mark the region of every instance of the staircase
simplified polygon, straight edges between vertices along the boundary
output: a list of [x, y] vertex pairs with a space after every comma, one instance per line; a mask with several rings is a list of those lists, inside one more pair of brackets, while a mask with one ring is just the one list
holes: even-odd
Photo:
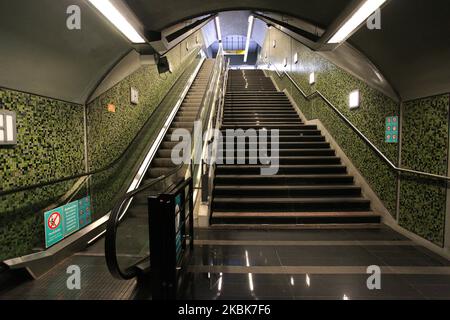
[[[279, 172], [274, 176], [265, 176], [260, 174], [262, 164], [250, 165], [248, 159], [248, 139], [246, 139], [246, 164], [229, 164], [217, 165], [213, 194], [211, 223], [216, 224], [323, 224], [354, 223], [380, 223], [380, 217], [371, 211], [370, 201], [364, 198], [359, 187], [355, 186], [353, 177], [347, 174], [347, 170], [316, 126], [304, 124], [285, 94], [277, 91], [272, 82], [261, 70], [231, 70], [229, 76], [223, 122], [221, 129], [225, 138], [227, 129], [279, 129]], [[223, 154], [225, 160], [226, 154], [224, 149]]]

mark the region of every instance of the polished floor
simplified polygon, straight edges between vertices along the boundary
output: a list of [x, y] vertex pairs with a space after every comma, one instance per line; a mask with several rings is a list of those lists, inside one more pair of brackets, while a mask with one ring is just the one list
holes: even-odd
[[[229, 299], [233, 300], [276, 299], [292, 300], [299, 299], [450, 299], [450, 261], [436, 255], [386, 227], [368, 229], [270, 230], [222, 230], [202, 228], [196, 230], [195, 248], [188, 271], [184, 288], [179, 299]], [[0, 282], [0, 299], [68, 299], [72, 300], [117, 299], [150, 299], [148, 283], [140, 283], [136, 280], [122, 281], [113, 279], [106, 268], [102, 251], [103, 242], [99, 241], [93, 248], [69, 258], [38, 280], [24, 279], [23, 274], [19, 274], [5, 282]], [[75, 264], [81, 267], [81, 290], [67, 290], [67, 267]], [[368, 278], [372, 275], [367, 273], [368, 266], [377, 266], [381, 269], [380, 289], [370, 290], [367, 285]]]

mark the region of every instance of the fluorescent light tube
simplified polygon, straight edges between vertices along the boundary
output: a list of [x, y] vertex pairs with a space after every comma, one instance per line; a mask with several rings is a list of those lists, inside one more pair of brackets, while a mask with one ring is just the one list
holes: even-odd
[[222, 36], [221, 32], [220, 23], [219, 17], [216, 17], [215, 20], [216, 29], [217, 33], [218, 41], [221, 42], [222, 40]]
[[252, 33], [253, 25], [254, 21], [254, 17], [251, 15], [250, 14], [248, 21], [248, 27], [246, 43], [244, 59], [244, 62], [247, 62], [248, 57], [248, 53], [249, 49], [250, 41]]
[[385, 0], [367, 0], [345, 23], [328, 42], [330, 44], [335, 44], [343, 42], [344, 40], [366, 20], [383, 4], [387, 1]]
[[146, 42], [143, 38], [136, 30], [117, 9], [113, 5], [109, 0], [88, 0], [94, 6], [122, 33], [133, 43], [144, 43]]

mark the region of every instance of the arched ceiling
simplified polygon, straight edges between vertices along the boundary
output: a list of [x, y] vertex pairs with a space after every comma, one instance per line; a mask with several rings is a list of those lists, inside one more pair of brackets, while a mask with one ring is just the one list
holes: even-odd
[[[100, 81], [117, 62], [134, 47], [119, 32], [84, 0], [16, 0], [0, 2], [0, 86], [83, 104]], [[369, 58], [385, 77], [403, 100], [449, 92], [450, 84], [450, 20], [448, 16], [450, 9], [450, 1], [408, 0], [389, 0], [382, 12], [382, 30], [370, 31], [364, 26], [349, 39], [349, 43]], [[111, 0], [125, 2], [148, 31], [160, 31], [179, 22], [208, 13], [233, 10], [272, 11], [301, 19], [324, 30], [332, 28], [336, 20], [351, 5], [361, 0], [219, 0], [212, 1], [198, 0], [173, 0], [167, 1], [145, 0]], [[69, 5], [79, 5], [82, 10], [82, 30], [70, 31], [65, 26], [67, 17], [66, 10]]]
[[366, 56], [382, 71], [384, 75], [400, 94], [404, 100], [408, 100], [450, 92], [450, 1], [444, 0], [392, 0], [382, 9], [381, 30], [372, 31], [366, 28], [362, 28], [350, 38], [349, 42]]
[[293, 15], [316, 24], [323, 27], [330, 25], [352, 0], [249, 0], [172, 0], [168, 1], [148, 0], [125, 0], [148, 30], [160, 31], [166, 27], [191, 17], [195, 17], [203, 14], [228, 10], [254, 10], [279, 12]]
[[[83, 0], [16, 0], [12, 1], [0, 1], [0, 86], [82, 104], [99, 81], [117, 61], [131, 49], [129, 42], [112, 26], [99, 17], [97, 13]], [[66, 27], [67, 9], [71, 5], [78, 5], [81, 9], [81, 30], [70, 30]]]

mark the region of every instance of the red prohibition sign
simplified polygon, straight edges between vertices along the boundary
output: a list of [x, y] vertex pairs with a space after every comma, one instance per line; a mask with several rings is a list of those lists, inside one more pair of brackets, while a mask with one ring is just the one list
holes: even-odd
[[48, 227], [52, 230], [56, 229], [60, 224], [61, 220], [61, 216], [60, 215], [58, 212], [55, 212], [51, 214], [48, 219]]

